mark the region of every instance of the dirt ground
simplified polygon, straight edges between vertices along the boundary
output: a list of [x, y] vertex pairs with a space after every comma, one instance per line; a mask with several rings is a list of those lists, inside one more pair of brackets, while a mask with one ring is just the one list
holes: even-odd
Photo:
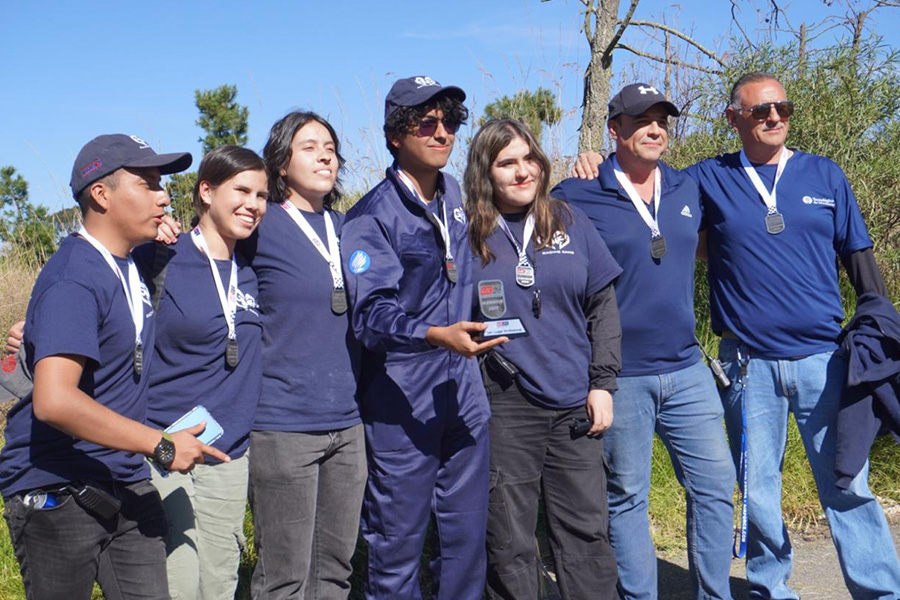
[[[789, 581], [790, 587], [805, 600], [849, 600], [850, 596], [845, 586], [832, 540], [826, 525], [821, 532], [804, 535], [792, 532], [791, 539], [794, 551], [793, 573]], [[687, 558], [684, 551], [660, 557], [658, 561], [659, 581], [659, 600], [691, 600], [690, 583], [687, 568]], [[731, 587], [734, 600], [746, 600], [748, 591], [743, 561], [733, 560], [731, 572]], [[900, 548], [900, 506], [889, 506], [886, 511], [892, 523], [891, 527], [896, 548]]]

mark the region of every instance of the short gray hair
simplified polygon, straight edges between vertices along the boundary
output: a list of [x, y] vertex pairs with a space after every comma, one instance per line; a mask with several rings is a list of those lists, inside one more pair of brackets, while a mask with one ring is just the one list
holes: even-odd
[[780, 83], [776, 77], [768, 72], [760, 71], [754, 71], [742, 75], [734, 84], [731, 90], [729, 107], [738, 110], [743, 108], [740, 103], [740, 93], [742, 88], [746, 85], [751, 83], [755, 83], [763, 81], [774, 81]]

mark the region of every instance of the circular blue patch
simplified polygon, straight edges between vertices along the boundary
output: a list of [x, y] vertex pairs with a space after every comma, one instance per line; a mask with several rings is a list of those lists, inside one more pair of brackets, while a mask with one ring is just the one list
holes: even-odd
[[371, 260], [369, 255], [365, 251], [357, 250], [350, 255], [348, 262], [348, 267], [350, 272], [357, 275], [361, 274], [368, 270], [371, 264]]

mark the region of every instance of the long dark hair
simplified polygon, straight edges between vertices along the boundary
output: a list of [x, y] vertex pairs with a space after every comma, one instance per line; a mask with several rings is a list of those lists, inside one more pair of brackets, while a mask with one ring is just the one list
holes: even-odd
[[[235, 145], [224, 145], [213, 149], [204, 156], [199, 167], [192, 195], [192, 204], [196, 215], [194, 221], [198, 219], [206, 210], [199, 193], [200, 183], [205, 181], [215, 188], [236, 175], [245, 171], [266, 171], [266, 165], [261, 157], [255, 151]], [[192, 227], [196, 224], [192, 222]]]
[[294, 111], [289, 113], [273, 125], [263, 151], [264, 158], [268, 175], [269, 199], [278, 202], [285, 200], [289, 197], [286, 176], [282, 176], [282, 170], [286, 170], [292, 158], [292, 144], [294, 136], [302, 127], [311, 122], [317, 122], [326, 128], [334, 143], [338, 166], [338, 174], [333, 189], [324, 199], [324, 207], [329, 208], [343, 195], [340, 172], [346, 162], [340, 152], [340, 142], [334, 129], [329, 122], [314, 112], [308, 111]]
[[491, 166], [501, 151], [515, 139], [520, 138], [528, 144], [530, 153], [541, 169], [535, 197], [527, 211], [535, 217], [535, 227], [532, 239], [537, 250], [550, 245], [555, 231], [564, 232], [572, 217], [567, 205], [549, 197], [551, 164], [531, 131], [520, 121], [511, 119], [490, 120], [478, 131], [470, 145], [464, 180], [466, 195], [466, 210], [469, 223], [469, 236], [472, 249], [485, 265], [495, 257], [485, 241], [497, 226], [497, 220], [500, 214], [494, 202], [494, 191], [491, 176]]

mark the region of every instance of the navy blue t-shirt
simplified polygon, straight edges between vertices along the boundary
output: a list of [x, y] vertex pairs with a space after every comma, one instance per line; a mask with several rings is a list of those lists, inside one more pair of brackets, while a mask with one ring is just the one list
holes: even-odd
[[688, 367], [701, 359], [694, 336], [695, 320], [693, 307], [694, 287], [694, 261], [702, 217], [697, 187], [693, 180], [660, 162], [662, 189], [657, 219], [668, 250], [661, 259], [653, 259], [650, 252], [650, 231], [615, 177], [611, 159], [600, 165], [598, 179], [589, 181], [572, 178], [563, 181], [553, 189], [552, 195], [584, 210], [605, 241], [613, 257], [623, 270], [615, 285], [622, 330], [622, 369], [619, 376], [638, 376], [668, 373]]
[[[227, 326], [207, 257], [193, 244], [190, 234], [182, 234], [175, 245], [170, 247], [164, 286], [164, 294], [159, 303], [153, 368], [150, 372], [148, 423], [163, 430], [196, 406], [202, 404], [223, 428], [223, 436], [212, 445], [236, 459], [246, 451], [260, 393], [262, 372], [261, 361], [261, 323], [256, 276], [244, 258], [237, 252], [238, 270], [237, 308], [235, 318], [240, 360], [235, 368], [228, 366], [226, 360]], [[153, 243], [135, 249], [135, 260], [146, 267], [152, 264], [155, 248]], [[227, 288], [231, 273], [231, 260], [215, 260], [222, 283]], [[220, 462], [207, 456], [208, 463]]]
[[[361, 422], [356, 398], [356, 378], [360, 349], [351, 332], [348, 314], [336, 315], [331, 309], [332, 278], [328, 264], [279, 203], [270, 201], [266, 216], [253, 236], [237, 246], [257, 273], [263, 330], [263, 386], [254, 429], [281, 431], [323, 431], [347, 428]], [[327, 241], [323, 214], [303, 211], [303, 215], [327, 246]], [[343, 214], [330, 212], [338, 236], [343, 220]]]
[[[835, 350], [843, 316], [838, 280], [836, 254], [842, 256], [868, 248], [872, 245], [854, 195], [841, 169], [829, 159], [794, 150], [787, 162], [777, 187], [777, 208], [784, 218], [785, 230], [776, 235], [769, 234], [765, 227], [766, 206], [741, 165], [738, 153], [724, 155], [692, 165], [686, 172], [698, 182], [704, 205], [704, 223], [708, 232], [710, 298], [712, 325], [717, 334], [730, 330], [759, 355], [771, 358], [788, 358]], [[774, 180], [775, 164], [757, 169], [769, 191]]]
[[[142, 376], [136, 375], [133, 365], [135, 330], [122, 284], [100, 253], [85, 240], [74, 234], [65, 239], [37, 278], [27, 310], [24, 341], [30, 370], [43, 358], [59, 355], [78, 355], [87, 359], [78, 388], [108, 409], [139, 422], [145, 422], [147, 407], [149, 370], [153, 368], [153, 358], [148, 350], [153, 344], [155, 320], [148, 290], [142, 285], [144, 320], [142, 338], [145, 349]], [[0, 490], [4, 497], [39, 487], [74, 481], [103, 483], [138, 481], [150, 477], [143, 455], [111, 449], [74, 438], [34, 418], [32, 400], [29, 395], [14, 406], [9, 414], [5, 433], [6, 443], [0, 455]], [[127, 260], [116, 258], [121, 272], [128, 279]]]
[[[502, 280], [508, 309], [503, 317], [521, 319], [530, 336], [512, 340], [495, 350], [517, 366], [520, 372], [519, 382], [529, 397], [539, 404], [553, 409], [568, 408], [583, 403], [589, 391], [589, 368], [592, 354], [584, 308], [587, 299], [611, 283], [622, 272], [586, 215], [579, 208], [571, 207], [572, 217], [564, 232], [556, 232], [550, 246], [535, 251], [534, 241], [529, 244], [527, 252], [535, 269], [535, 284], [525, 289], [515, 282], [515, 268], [519, 259], [515, 249], [502, 229], [498, 226], [486, 240], [496, 259], [483, 266], [480, 258], [474, 258], [474, 310], [477, 321], [486, 319], [479, 309], [479, 281]], [[504, 215], [511, 232], [521, 246], [524, 232], [524, 215]], [[532, 310], [534, 290], [540, 290], [541, 304], [540, 318], [536, 318]]]

